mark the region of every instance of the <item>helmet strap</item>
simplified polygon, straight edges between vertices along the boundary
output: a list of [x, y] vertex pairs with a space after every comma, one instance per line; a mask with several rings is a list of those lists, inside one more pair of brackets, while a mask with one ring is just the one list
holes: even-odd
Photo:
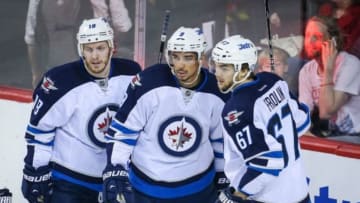
[[238, 77], [239, 73], [239, 71], [236, 71], [233, 76], [232, 80], [232, 84], [228, 89], [224, 90], [219, 90], [223, 93], [225, 93], [225, 94], [230, 92], [234, 90], [234, 88], [242, 83], [249, 78], [249, 77], [251, 73], [251, 71], [249, 70], [246, 75], [246, 76], [242, 78], [242, 79], [238, 81], [236, 78]]

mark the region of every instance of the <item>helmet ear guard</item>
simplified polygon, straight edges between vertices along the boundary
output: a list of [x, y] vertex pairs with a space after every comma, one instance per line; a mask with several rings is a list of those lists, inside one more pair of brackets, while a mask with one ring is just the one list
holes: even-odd
[[103, 41], [107, 41], [109, 45], [110, 48], [114, 49], [114, 41], [113, 43], [114, 35], [113, 30], [106, 19], [104, 18], [95, 18], [93, 19], [87, 19], [83, 21], [79, 28], [79, 30], [77, 34], [77, 38], [78, 42], [77, 47], [79, 56], [83, 58], [82, 47], [83, 44], [98, 42]]

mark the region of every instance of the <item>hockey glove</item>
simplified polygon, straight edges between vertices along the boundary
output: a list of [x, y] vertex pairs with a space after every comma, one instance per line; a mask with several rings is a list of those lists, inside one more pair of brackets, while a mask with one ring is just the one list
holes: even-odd
[[52, 193], [52, 185], [50, 168], [47, 166], [43, 166], [36, 169], [31, 166], [24, 165], [26, 166], [23, 170], [23, 174], [22, 187], [21, 186], [23, 196], [31, 203], [45, 203], [50, 202], [50, 198]]
[[11, 203], [12, 201], [12, 193], [8, 190], [10, 189], [4, 188], [2, 189], [0, 189], [0, 203]]
[[262, 203], [254, 200], [250, 200], [244, 199], [238, 196], [236, 196], [233, 194], [235, 190], [231, 187], [228, 187], [220, 192], [218, 198], [215, 202], [216, 203]]
[[215, 187], [217, 191], [224, 189], [228, 187], [230, 182], [229, 181], [225, 175], [224, 172], [217, 172], [214, 179]]
[[103, 179], [104, 183], [103, 188], [103, 198], [105, 203], [133, 203], [133, 195], [132, 188], [129, 182], [128, 178], [128, 174], [127, 172], [122, 166], [118, 165], [114, 166], [110, 164], [105, 168], [103, 175]]

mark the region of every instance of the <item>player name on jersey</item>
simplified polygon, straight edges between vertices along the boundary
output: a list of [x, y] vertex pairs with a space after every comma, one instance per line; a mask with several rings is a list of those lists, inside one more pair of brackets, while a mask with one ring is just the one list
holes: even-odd
[[263, 100], [266, 105], [268, 108], [270, 112], [285, 99], [284, 93], [280, 87], [277, 87], [274, 91], [270, 92]]

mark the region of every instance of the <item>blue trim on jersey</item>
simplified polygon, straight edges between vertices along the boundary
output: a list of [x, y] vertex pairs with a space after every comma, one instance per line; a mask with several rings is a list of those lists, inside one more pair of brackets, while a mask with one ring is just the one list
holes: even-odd
[[215, 176], [215, 170], [210, 170], [199, 179], [195, 181], [181, 186], [175, 187], [168, 187], [150, 184], [142, 179], [134, 173], [130, 166], [129, 173], [129, 179], [133, 187], [145, 194], [154, 197], [166, 199], [183, 197], [189, 195], [200, 192], [207, 187], [212, 183]]
[[30, 140], [27, 140], [27, 143], [30, 144], [38, 144], [48, 146], [53, 146], [54, 144], [54, 140], [53, 140], [49, 142], [43, 142], [36, 140], [32, 140], [34, 139]]
[[67, 181], [90, 189], [93, 190], [100, 192], [102, 191], [102, 184], [95, 184], [89, 183], [73, 178], [58, 171], [54, 170], [52, 170], [52, 177], [55, 179], [59, 179]]
[[122, 139], [124, 140], [119, 140], [119, 141], [128, 145], [135, 146], [137, 141], [138, 140], [128, 139]]
[[136, 131], [134, 131], [122, 125], [115, 121], [112, 121], [111, 126], [112, 127], [121, 132], [125, 134], [134, 134], [138, 132]]
[[248, 164], [248, 168], [262, 173], [270, 174], [276, 176], [278, 176], [281, 171], [280, 169], [268, 169], [260, 168], [249, 165]]
[[261, 155], [261, 157], [276, 158], [283, 158], [284, 156], [283, 157], [283, 152], [281, 151], [270, 151], [272, 152], [268, 152], [266, 153]]
[[32, 128], [29, 124], [27, 127], [27, 131], [28, 131], [33, 134], [46, 134], [55, 132], [55, 129], [48, 131], [43, 131], [33, 127]]
[[215, 159], [216, 158], [224, 158], [224, 157], [223, 153], [214, 152]]
[[216, 143], [223, 143], [223, 138], [213, 139], [210, 138], [210, 142], [214, 142], [213, 143], [215, 142]]
[[301, 103], [300, 105], [300, 109], [304, 110], [305, 111], [307, 115], [307, 119], [306, 120], [302, 125], [297, 128], [297, 132], [301, 132], [302, 131], [306, 128], [311, 124], [311, 120], [309, 114], [309, 109], [305, 104]]

